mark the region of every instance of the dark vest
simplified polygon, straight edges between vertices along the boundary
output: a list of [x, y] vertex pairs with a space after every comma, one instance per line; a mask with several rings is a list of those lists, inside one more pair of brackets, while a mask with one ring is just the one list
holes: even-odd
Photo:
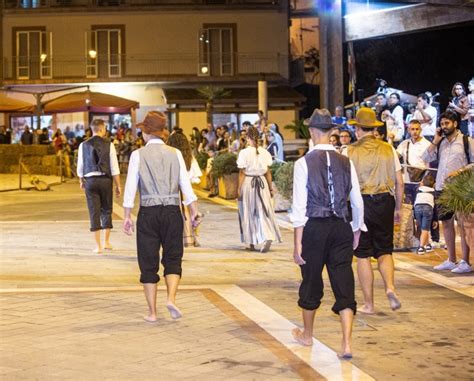
[[87, 174], [91, 172], [101, 172], [110, 177], [111, 176], [110, 161], [110, 141], [104, 138], [97, 136], [93, 136], [93, 137], [84, 142], [82, 149], [84, 170], [84, 174]]
[[[306, 216], [310, 218], [315, 217], [323, 218], [330, 217], [335, 215], [348, 221], [350, 216], [349, 212], [348, 203], [349, 194], [351, 190], [351, 171], [350, 162], [348, 158], [334, 151], [318, 150], [314, 150], [304, 156], [308, 169], [308, 180], [307, 185], [308, 195]], [[331, 207], [331, 199], [328, 187], [328, 170], [327, 157], [326, 153], [329, 153], [330, 163], [330, 170], [332, 174], [334, 193], [334, 211]]]

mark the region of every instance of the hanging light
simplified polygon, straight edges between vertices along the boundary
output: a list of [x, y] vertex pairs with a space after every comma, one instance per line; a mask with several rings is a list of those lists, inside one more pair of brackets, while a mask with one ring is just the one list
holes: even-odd
[[203, 74], [207, 74], [208, 72], [208, 68], [207, 66], [203, 66], [201, 69], [201, 73]]
[[97, 52], [94, 50], [89, 50], [89, 52], [88, 53], [91, 59], [95, 59], [97, 56]]
[[44, 63], [47, 57], [47, 54], [43, 53], [40, 55], [40, 59], [41, 63]]

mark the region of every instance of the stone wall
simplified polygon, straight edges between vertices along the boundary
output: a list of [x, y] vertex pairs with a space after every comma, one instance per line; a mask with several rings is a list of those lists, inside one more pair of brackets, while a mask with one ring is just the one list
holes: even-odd
[[19, 163], [20, 155], [22, 155], [22, 160], [32, 174], [53, 175], [59, 175], [59, 161], [52, 146], [46, 145], [29, 145], [29, 146], [14, 144], [8, 144], [6, 145], [0, 145], [0, 173], [19, 173]]

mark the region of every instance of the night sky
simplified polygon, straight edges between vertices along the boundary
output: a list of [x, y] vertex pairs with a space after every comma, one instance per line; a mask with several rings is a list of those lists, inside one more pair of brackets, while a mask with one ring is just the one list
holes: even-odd
[[[467, 90], [468, 82], [474, 75], [474, 22], [469, 24], [447, 29], [441, 29], [404, 35], [354, 42], [357, 73], [357, 88], [363, 88], [365, 96], [373, 94], [377, 87], [375, 78], [383, 78], [388, 82], [388, 86], [402, 90], [410, 94], [416, 95], [425, 91], [440, 92], [441, 109], [444, 110], [451, 96], [451, 90], [454, 83], [458, 81], [462, 82]], [[351, 103], [351, 95], [346, 95], [346, 104]], [[344, 70], [347, 74], [347, 66]]]

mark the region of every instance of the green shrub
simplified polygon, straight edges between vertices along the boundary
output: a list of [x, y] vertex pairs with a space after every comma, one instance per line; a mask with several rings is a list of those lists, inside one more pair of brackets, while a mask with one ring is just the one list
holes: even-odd
[[239, 172], [237, 165], [237, 156], [232, 153], [222, 153], [217, 155], [214, 160], [212, 165], [212, 169], [214, 176], [218, 177], [222, 177], [225, 175], [229, 175], [233, 173]]
[[271, 176], [272, 174], [272, 179], [276, 178], [275, 177], [276, 172], [284, 163], [279, 162], [275, 162], [270, 166]]
[[441, 207], [442, 212], [455, 212], [467, 216], [474, 213], [474, 167], [471, 166], [470, 168], [463, 171], [458, 175], [446, 181], [443, 191], [438, 201]]
[[308, 126], [304, 124], [304, 120], [296, 120], [295, 119], [294, 124], [291, 124], [284, 126], [284, 129], [288, 129], [296, 132], [298, 138], [307, 139], [311, 138], [310, 137], [309, 128]]
[[205, 152], [199, 152], [195, 157], [201, 170], [205, 170], [207, 166], [207, 162], [209, 158], [209, 155]]
[[280, 194], [285, 198], [291, 201], [293, 193], [293, 182], [294, 162], [289, 162], [282, 165], [276, 170], [274, 180]]

